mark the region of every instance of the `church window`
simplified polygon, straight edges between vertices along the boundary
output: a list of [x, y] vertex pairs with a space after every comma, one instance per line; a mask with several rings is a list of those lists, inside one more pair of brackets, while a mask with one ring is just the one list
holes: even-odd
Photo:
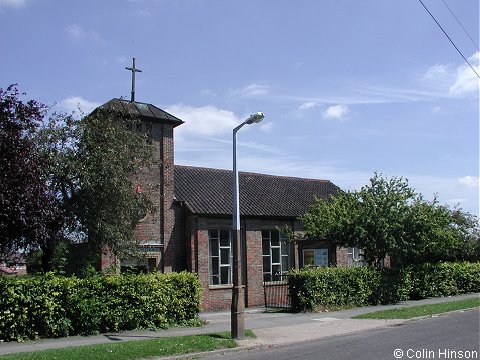
[[281, 281], [283, 276], [291, 269], [291, 245], [287, 241], [286, 236], [277, 230], [262, 230], [262, 237], [263, 261], [263, 274], [265, 282], [274, 281]]
[[209, 232], [209, 281], [210, 285], [227, 285], [232, 284], [232, 260], [233, 254], [231, 245], [232, 241], [231, 230], [210, 229]]

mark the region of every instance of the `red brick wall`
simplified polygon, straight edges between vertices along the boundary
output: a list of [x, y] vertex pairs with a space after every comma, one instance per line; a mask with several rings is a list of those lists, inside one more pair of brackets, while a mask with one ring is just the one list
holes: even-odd
[[[112, 254], [109, 247], [105, 246], [102, 250], [100, 261], [101, 262], [100, 267], [102, 271], [108, 270], [109, 269], [113, 269], [113, 267], [118, 265], [116, 257]], [[117, 272], [119, 270], [117, 266]]]
[[264, 306], [263, 274], [263, 265], [262, 234], [262, 230], [271, 230], [285, 226], [284, 222], [255, 219], [247, 219], [242, 222], [243, 227], [246, 231], [245, 237], [246, 241], [246, 293], [246, 306]]
[[164, 133], [163, 140], [163, 149], [164, 153], [163, 158], [163, 195], [164, 223], [164, 241], [165, 261], [164, 272], [180, 271], [185, 269], [184, 260], [184, 254], [181, 242], [181, 234], [175, 231], [176, 209], [173, 204], [174, 198], [174, 149], [173, 126], [166, 124], [162, 125]]
[[145, 169], [136, 177], [134, 184], [141, 187], [141, 193], [148, 194], [157, 210], [155, 213], [148, 213], [145, 219], [138, 224], [135, 230], [135, 237], [141, 242], [153, 242], [158, 244], [161, 243], [161, 214], [160, 193], [161, 189], [160, 184], [161, 179], [160, 174], [162, 169], [161, 164], [161, 150], [162, 128], [162, 124], [152, 124], [152, 131], [154, 151], [154, 157], [155, 165], [151, 168]]
[[[208, 250], [209, 242], [208, 229], [230, 229], [232, 221], [229, 217], [224, 219], [189, 216], [185, 222], [187, 225], [185, 232], [187, 246], [189, 253], [195, 255], [188, 261], [190, 269], [197, 272], [203, 287], [202, 307], [206, 310], [228, 309], [231, 305], [232, 285], [223, 286], [213, 285], [209, 285], [209, 265]], [[262, 240], [262, 230], [270, 229], [274, 229], [285, 226], [287, 223], [279, 221], [267, 221], [259, 219], [242, 219], [241, 223], [243, 247], [246, 251], [243, 256], [242, 263], [243, 282], [245, 286], [245, 305], [249, 307], [264, 305], [263, 275]]]
[[342, 266], [347, 267], [348, 265], [348, 250], [347, 248], [337, 247], [337, 266]]
[[157, 210], [154, 214], [149, 214], [137, 227], [135, 231], [136, 238], [142, 242], [152, 242], [158, 244], [163, 243], [163, 247], [159, 250], [162, 252], [162, 267], [158, 270], [166, 272], [179, 271], [186, 269], [185, 258], [185, 251], [183, 235], [182, 209], [174, 205], [174, 130], [172, 124], [166, 124], [154, 123], [152, 128], [153, 132], [153, 143], [155, 150], [155, 157], [156, 165], [149, 169], [145, 169], [138, 177], [138, 182], [150, 196]]

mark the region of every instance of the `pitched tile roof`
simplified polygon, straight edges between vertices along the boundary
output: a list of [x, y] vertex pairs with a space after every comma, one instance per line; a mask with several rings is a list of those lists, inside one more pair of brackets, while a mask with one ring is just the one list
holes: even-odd
[[[299, 217], [307, 211], [309, 205], [313, 204], [315, 197], [327, 199], [329, 195], [337, 193], [340, 189], [330, 181], [290, 177], [276, 176], [255, 173], [239, 172], [240, 200], [240, 212], [242, 216]], [[192, 213], [207, 215], [232, 215], [232, 171], [226, 170], [175, 165], [175, 196], [177, 200], [183, 202]]]
[[164, 122], [173, 124], [175, 127], [184, 123], [182, 120], [151, 104], [139, 102], [133, 102], [122, 99], [114, 98], [99, 107], [116, 110], [122, 110], [127, 111], [132, 114], [151, 121]]

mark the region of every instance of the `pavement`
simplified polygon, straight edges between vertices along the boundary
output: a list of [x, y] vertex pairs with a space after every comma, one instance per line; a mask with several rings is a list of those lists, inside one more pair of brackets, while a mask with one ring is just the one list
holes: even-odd
[[[385, 327], [397, 326], [411, 320], [384, 320], [350, 319], [354, 316], [374, 311], [427, 304], [441, 303], [470, 298], [480, 298], [480, 293], [448, 297], [427, 299], [415, 301], [407, 301], [392, 305], [362, 307], [339, 311], [316, 313], [292, 313], [265, 311], [265, 308], [249, 308], [245, 310], [245, 328], [253, 330], [257, 338], [237, 341], [241, 347], [261, 347], [287, 344], [336, 336]], [[0, 343], [0, 355], [66, 347], [141, 340], [164, 337], [205, 334], [230, 331], [230, 310], [220, 312], [203, 312], [199, 316], [206, 321], [206, 325], [202, 327], [176, 327], [164, 330], [151, 331], [145, 330], [111, 333], [89, 336], [75, 336], [53, 339], [42, 339], [20, 343], [14, 342], [6, 342]]]

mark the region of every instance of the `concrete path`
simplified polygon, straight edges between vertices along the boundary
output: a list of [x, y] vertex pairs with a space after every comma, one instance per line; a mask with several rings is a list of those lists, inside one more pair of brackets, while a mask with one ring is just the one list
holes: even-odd
[[[266, 312], [264, 308], [246, 309], [245, 314], [245, 327], [254, 331], [256, 338], [243, 340], [238, 343], [242, 346], [266, 346], [292, 343], [335, 336], [387, 326], [396, 326], [408, 320], [356, 320], [350, 318], [353, 316], [374, 311], [403, 307], [452, 301], [470, 298], [479, 298], [480, 294], [467, 294], [451, 297], [426, 299], [417, 301], [408, 301], [393, 305], [364, 307], [332, 312], [316, 313], [302, 313], [298, 314]], [[56, 339], [43, 339], [21, 343], [9, 342], [0, 344], [0, 355], [13, 353], [65, 347], [148, 339], [162, 337], [215, 333], [230, 330], [230, 312], [205, 312], [200, 315], [207, 323], [204, 327], [190, 328], [181, 327], [155, 331], [130, 331], [118, 333], [110, 333], [92, 336], [74, 336]]]

